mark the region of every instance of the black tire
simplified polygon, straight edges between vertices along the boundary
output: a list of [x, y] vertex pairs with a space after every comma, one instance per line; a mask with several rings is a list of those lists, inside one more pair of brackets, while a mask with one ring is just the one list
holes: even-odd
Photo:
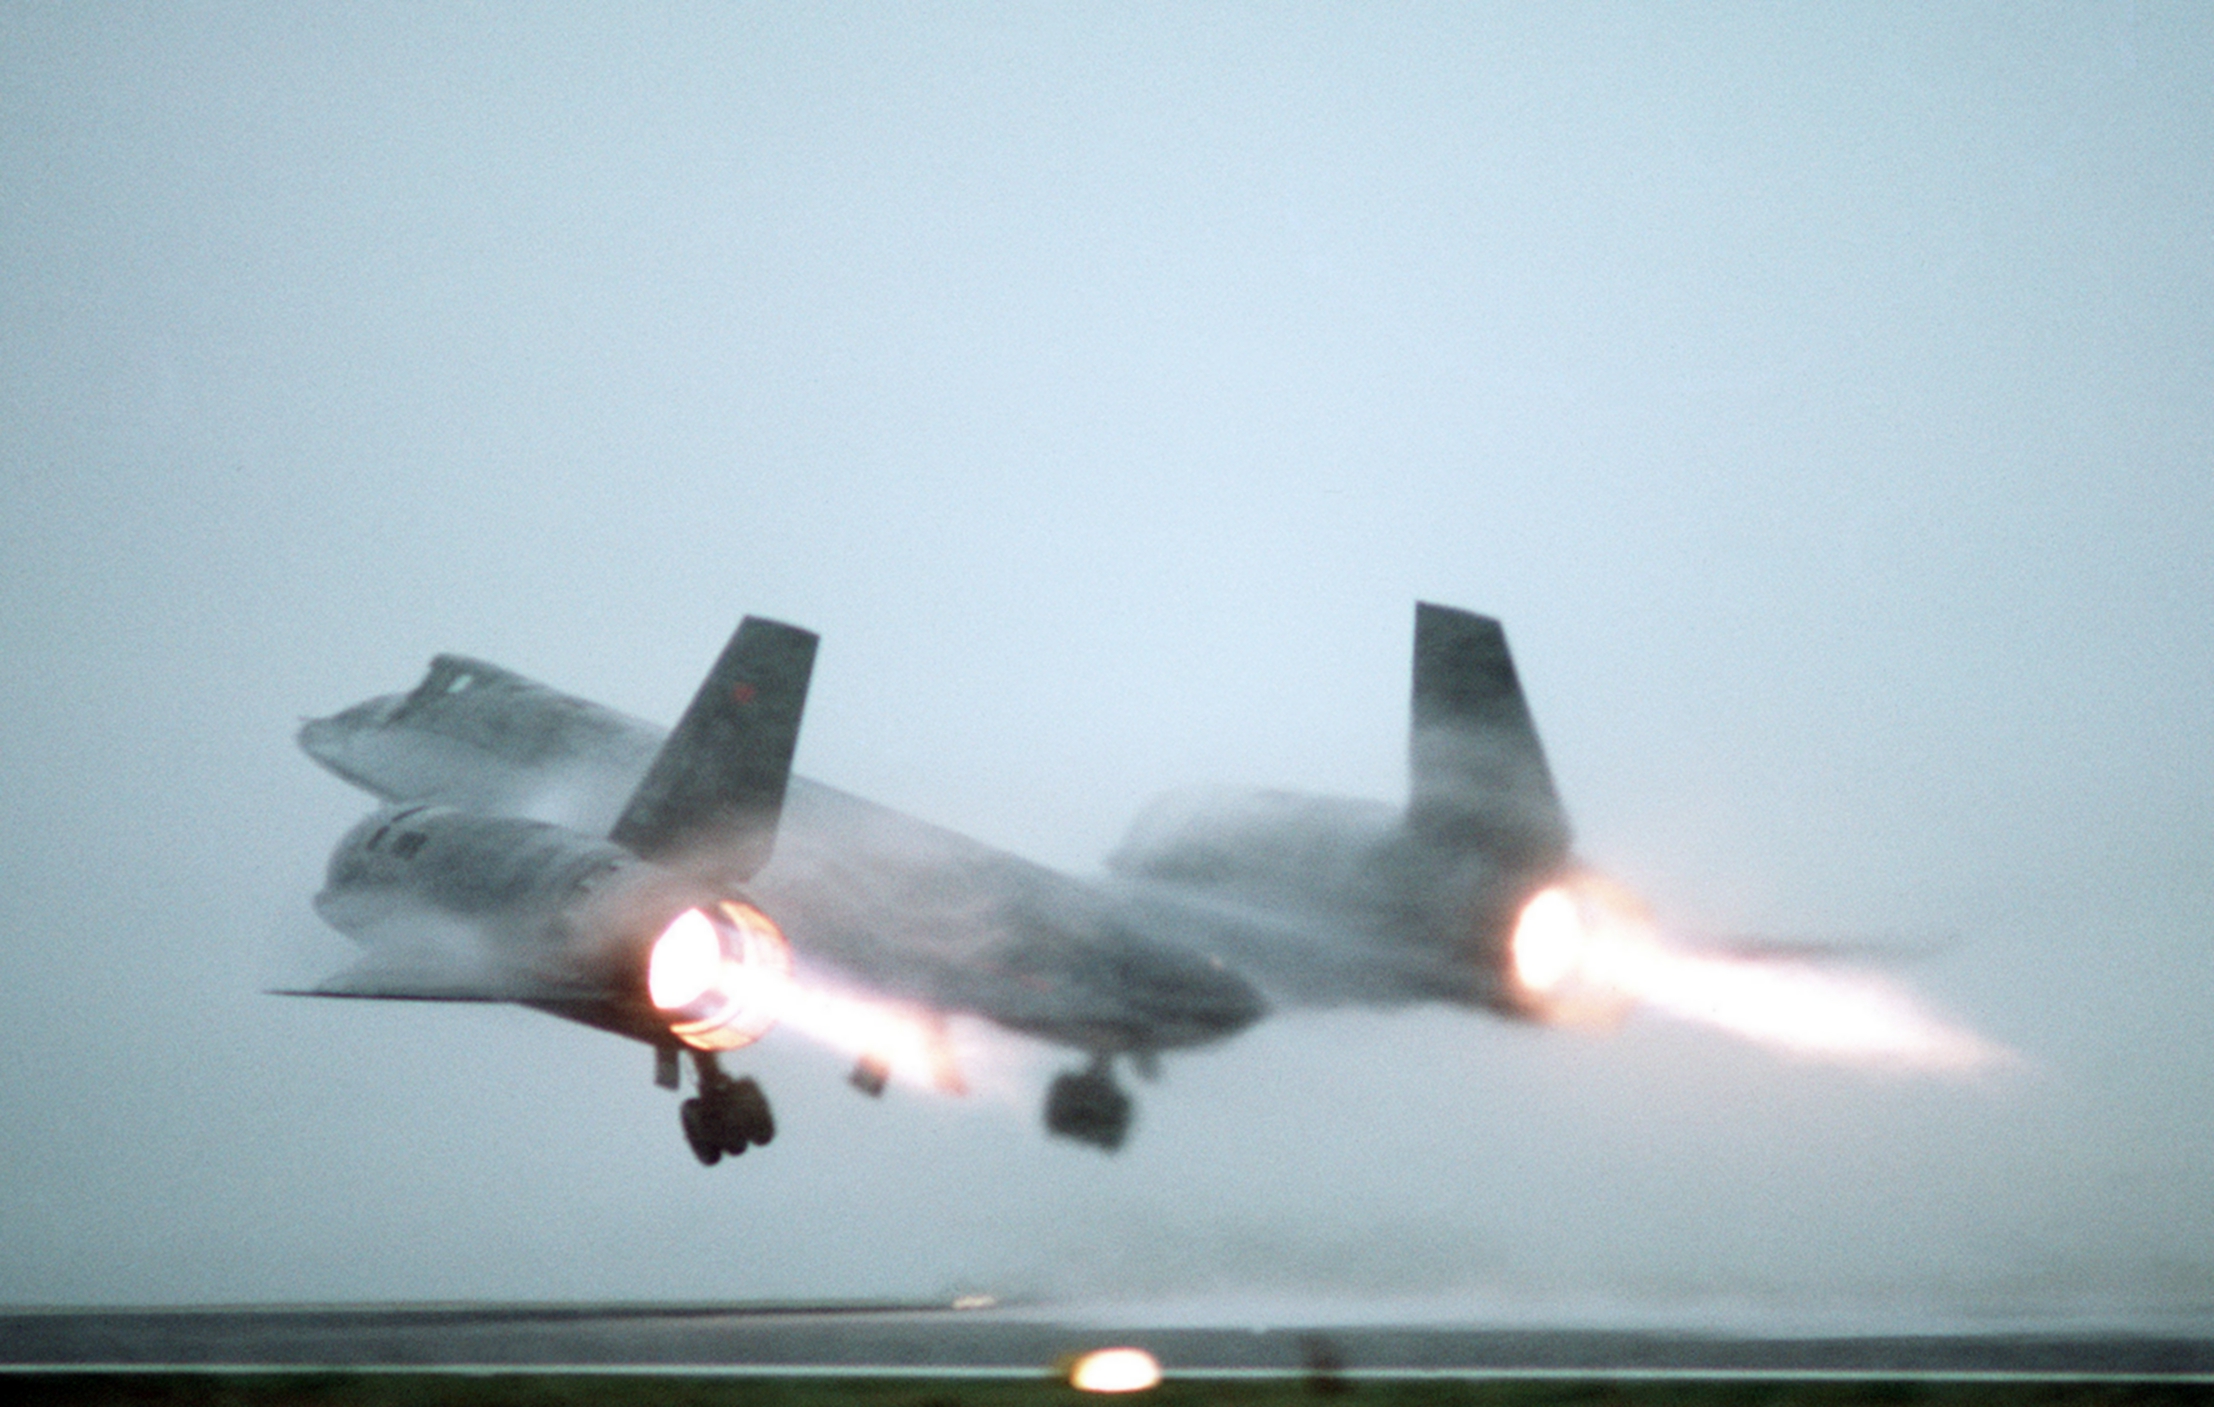
[[738, 1081], [731, 1093], [731, 1112], [734, 1124], [743, 1131], [747, 1140], [756, 1145], [766, 1145], [773, 1141], [776, 1130], [770, 1106], [758, 1083], [749, 1077]]
[[1120, 1147], [1128, 1134], [1133, 1102], [1107, 1075], [1094, 1071], [1063, 1073], [1049, 1087], [1044, 1120], [1049, 1132], [1113, 1152]]
[[699, 1098], [686, 1099], [680, 1107], [680, 1123], [687, 1141], [702, 1166], [714, 1166], [724, 1154], [718, 1139], [711, 1136], [707, 1111]]
[[724, 1084], [703, 1097], [702, 1127], [705, 1134], [723, 1153], [733, 1157], [742, 1155], [751, 1143], [748, 1124], [737, 1085]]

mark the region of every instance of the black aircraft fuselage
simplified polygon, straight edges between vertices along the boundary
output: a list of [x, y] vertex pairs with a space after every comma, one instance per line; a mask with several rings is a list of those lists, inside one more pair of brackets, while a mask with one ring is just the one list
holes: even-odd
[[[667, 1083], [684, 1046], [700, 1061], [703, 1097], [730, 1085], [687, 1026], [698, 1013], [657, 1005], [655, 982], [676, 971], [675, 917], [706, 914], [735, 989], [777, 963], [936, 1016], [961, 1012], [1086, 1053], [1088, 1067], [1057, 1078], [1046, 1102], [1049, 1130], [1112, 1149], [1128, 1131], [1130, 1102], [1112, 1079], [1118, 1057], [1147, 1069], [1160, 1053], [1226, 1039], [1277, 1006], [1450, 1002], [1533, 1016], [1544, 1003], [1516, 974], [1512, 936], [1530, 898], [1572, 873], [1567, 826], [1497, 622], [1427, 604], [1417, 609], [1409, 803], [1404, 807], [1270, 791], [1169, 797], [1142, 814], [1100, 878], [1081, 881], [814, 781], [748, 763], [721, 833], [672, 822], [660, 853], [635, 853], [642, 793], [670, 788], [682, 747], [745, 748], [752, 687], [719, 665], [673, 740], [656, 727], [477, 660], [441, 655], [414, 691], [375, 698], [301, 728], [300, 745], [329, 770], [391, 803], [353, 829], [334, 854], [318, 911], [363, 946], [363, 963], [316, 990], [323, 995], [521, 1002], [655, 1044]], [[789, 948], [749, 969], [743, 935], [763, 916]], [[774, 737], [787, 766], [798, 704]], [[757, 1028], [759, 1013], [733, 1019], [716, 1040]], [[702, 707], [726, 716], [720, 733], [694, 721]], [[855, 1083], [872, 1085], [867, 1053]]]

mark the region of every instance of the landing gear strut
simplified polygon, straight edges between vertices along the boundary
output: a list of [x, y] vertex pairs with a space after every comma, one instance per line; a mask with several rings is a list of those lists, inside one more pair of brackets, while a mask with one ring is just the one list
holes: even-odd
[[721, 1069], [714, 1052], [694, 1051], [700, 1093], [696, 1097], [685, 1100], [680, 1108], [680, 1119], [687, 1142], [702, 1165], [712, 1166], [726, 1154], [736, 1157], [752, 1145], [766, 1145], [774, 1139], [775, 1127], [769, 1105], [758, 1083], [749, 1077], [734, 1080]]
[[1044, 1114], [1046, 1126], [1051, 1133], [1093, 1145], [1111, 1153], [1120, 1146], [1128, 1133], [1132, 1112], [1132, 1099], [1115, 1084], [1110, 1056], [1099, 1053], [1086, 1070], [1065, 1072], [1055, 1078], [1049, 1087]]

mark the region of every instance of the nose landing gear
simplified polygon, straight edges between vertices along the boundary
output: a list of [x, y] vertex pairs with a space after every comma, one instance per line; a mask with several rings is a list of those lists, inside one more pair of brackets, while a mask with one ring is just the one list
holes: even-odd
[[765, 1145], [773, 1140], [776, 1126], [769, 1105], [758, 1083], [749, 1077], [734, 1080], [722, 1070], [713, 1052], [694, 1051], [700, 1093], [696, 1097], [685, 1100], [680, 1108], [680, 1121], [688, 1144], [702, 1165], [712, 1166], [725, 1155], [742, 1155], [750, 1145]]
[[1051, 1082], [1043, 1116], [1048, 1132], [1112, 1152], [1120, 1147], [1127, 1135], [1132, 1115], [1132, 1100], [1114, 1081], [1111, 1058], [1102, 1052], [1086, 1070], [1064, 1072]]

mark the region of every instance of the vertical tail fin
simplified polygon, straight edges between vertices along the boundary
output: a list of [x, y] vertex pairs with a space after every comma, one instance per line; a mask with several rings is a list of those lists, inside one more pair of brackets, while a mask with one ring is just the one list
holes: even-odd
[[1483, 849], [1517, 859], [1565, 851], [1571, 834], [1498, 620], [1428, 603], [1417, 604], [1410, 753], [1409, 826], [1433, 843], [1452, 850]]
[[668, 859], [682, 853], [703, 861], [720, 877], [742, 882], [768, 861], [794, 754], [818, 636], [796, 627], [749, 616], [745, 618], [658, 754], [612, 830], [611, 839], [645, 859]]

